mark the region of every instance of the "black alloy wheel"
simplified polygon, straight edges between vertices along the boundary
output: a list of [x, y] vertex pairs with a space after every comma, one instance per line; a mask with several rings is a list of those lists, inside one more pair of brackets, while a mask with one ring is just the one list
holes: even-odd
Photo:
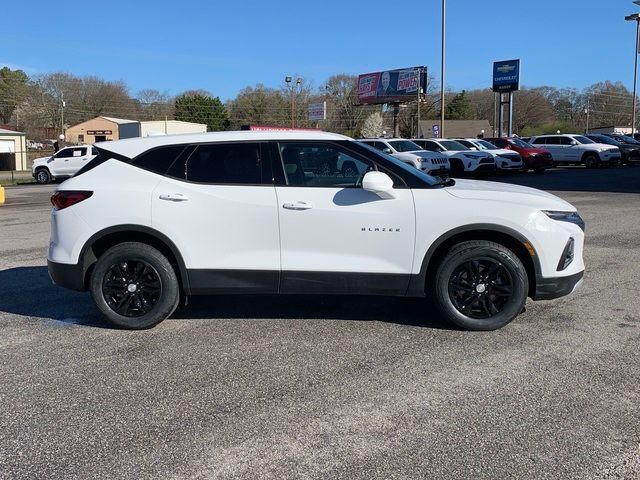
[[116, 263], [109, 268], [104, 276], [102, 284], [102, 292], [108, 306], [115, 312], [125, 317], [133, 318], [142, 316], [150, 312], [162, 295], [162, 285], [159, 274], [153, 266], [142, 260], [130, 260]]
[[430, 278], [430, 293], [436, 307], [444, 318], [454, 324], [465, 329], [482, 331], [495, 330], [508, 324], [522, 312], [529, 292], [528, 272], [517, 254], [502, 244], [485, 240], [470, 240], [454, 245], [444, 256]]
[[487, 257], [468, 260], [460, 265], [454, 270], [449, 279], [449, 296], [452, 303], [459, 312], [471, 318], [478, 319], [487, 319], [501, 312], [513, 294], [513, 280], [510, 274], [501, 262], [492, 258]]
[[174, 267], [167, 257], [157, 249], [147, 244], [136, 242], [125, 242], [111, 247], [99, 257], [91, 273], [89, 284], [92, 297], [97, 307], [104, 317], [114, 324], [129, 329], [142, 329], [152, 327], [169, 317], [177, 308], [180, 298], [180, 284]]

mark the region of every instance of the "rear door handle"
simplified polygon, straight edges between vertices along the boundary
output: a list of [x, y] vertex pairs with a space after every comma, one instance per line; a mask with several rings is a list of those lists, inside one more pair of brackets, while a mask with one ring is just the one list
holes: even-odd
[[283, 208], [285, 209], [294, 210], [308, 210], [312, 208], [312, 205], [305, 202], [297, 201], [299, 202], [291, 203], [287, 203], [283, 204]]
[[185, 195], [177, 193], [173, 194], [161, 194], [159, 195], [159, 199], [168, 201], [179, 202], [188, 201], [189, 199]]

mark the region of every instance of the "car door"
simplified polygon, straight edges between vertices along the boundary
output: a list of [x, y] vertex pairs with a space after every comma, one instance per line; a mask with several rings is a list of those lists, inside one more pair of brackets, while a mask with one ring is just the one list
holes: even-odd
[[560, 137], [555, 136], [545, 137], [544, 148], [548, 150], [552, 155], [555, 161], [563, 162], [567, 162], [566, 155], [566, 150], [561, 144]]
[[[176, 158], [163, 177], [159, 177], [151, 202], [153, 227], [170, 238], [182, 254], [188, 273], [190, 288], [193, 293], [252, 292], [277, 293], [280, 270], [280, 249], [276, 195], [270, 164], [264, 164], [261, 144], [253, 142], [230, 142], [177, 147], [158, 158]], [[155, 165], [152, 158], [147, 165]]]
[[[277, 161], [273, 163], [282, 169], [284, 181], [276, 186], [280, 231], [282, 273], [280, 291], [284, 293], [373, 293], [404, 294], [408, 286], [413, 260], [415, 229], [415, 217], [412, 193], [397, 176], [393, 179], [397, 198], [385, 199], [361, 188], [362, 179], [367, 171], [383, 169], [378, 164], [341, 144], [330, 142], [317, 141], [313, 142], [280, 142], [272, 152]], [[340, 159], [340, 174], [321, 176], [305, 171], [300, 161], [306, 149], [319, 147], [333, 150]]]
[[73, 154], [73, 147], [64, 148], [55, 153], [52, 157], [51, 161], [49, 161], [47, 165], [52, 175], [57, 176], [63, 176], [68, 175], [69, 167], [68, 169], [68, 164]]
[[71, 148], [71, 155], [65, 162], [65, 175], [73, 175], [83, 167], [88, 161], [91, 157], [88, 153], [88, 149], [85, 145], [81, 147], [75, 147]]
[[583, 151], [579, 144], [574, 145], [575, 140], [570, 137], [560, 137], [561, 147], [563, 148], [565, 161], [572, 162], [580, 162]]

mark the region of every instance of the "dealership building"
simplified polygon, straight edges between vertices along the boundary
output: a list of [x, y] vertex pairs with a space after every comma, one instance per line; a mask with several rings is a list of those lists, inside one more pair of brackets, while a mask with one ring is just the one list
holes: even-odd
[[174, 120], [152, 121], [140, 121], [101, 116], [95, 118], [67, 128], [65, 132], [66, 142], [74, 144], [92, 144], [97, 142], [130, 138], [167, 134], [194, 133], [205, 133], [208, 125]]

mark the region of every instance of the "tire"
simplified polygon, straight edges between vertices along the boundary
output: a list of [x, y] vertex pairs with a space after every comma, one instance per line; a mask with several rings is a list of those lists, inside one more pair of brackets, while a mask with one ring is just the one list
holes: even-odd
[[324, 176], [328, 176], [332, 174], [332, 170], [331, 165], [329, 162], [324, 162], [320, 164], [318, 174]]
[[342, 175], [346, 177], [357, 177], [359, 174], [359, 172], [354, 161], [346, 161], [343, 163], [342, 170]]
[[458, 159], [451, 159], [450, 162], [450, 172], [451, 176], [459, 177], [460, 176], [464, 173], [464, 167], [462, 161]]
[[146, 244], [134, 242], [125, 242], [112, 247], [99, 258], [91, 275], [90, 289], [94, 302], [105, 318], [115, 325], [129, 329], [143, 329], [153, 327], [167, 318], [173, 313], [179, 304], [180, 294], [179, 282], [174, 269], [170, 262], [161, 252]]
[[35, 175], [36, 181], [38, 184], [47, 184], [51, 182], [51, 175], [48, 169], [46, 168], [38, 168], [36, 171]]
[[590, 153], [586, 154], [583, 158], [583, 162], [586, 168], [595, 168], [599, 165], [599, 159], [596, 154]]
[[439, 264], [435, 274], [431, 280], [433, 285], [431, 293], [435, 305], [443, 317], [450, 322], [467, 330], [484, 331], [496, 330], [510, 323], [524, 308], [528, 293], [529, 284], [526, 270], [517, 255], [503, 245], [488, 241], [467, 241], [453, 246]]

